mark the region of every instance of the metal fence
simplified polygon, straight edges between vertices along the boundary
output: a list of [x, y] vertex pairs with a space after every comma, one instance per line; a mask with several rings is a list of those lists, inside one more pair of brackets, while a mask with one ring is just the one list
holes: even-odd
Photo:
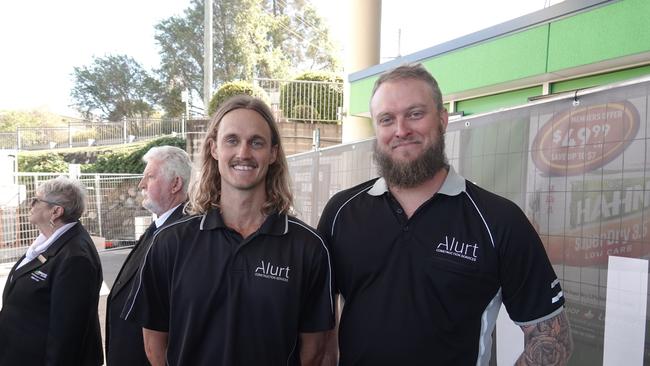
[[[141, 206], [142, 196], [137, 187], [142, 175], [120, 174], [82, 174], [77, 177], [87, 188], [87, 207], [81, 221], [90, 234], [96, 237], [99, 249], [115, 247], [134, 243], [150, 222], [151, 214]], [[61, 174], [27, 173], [16, 173], [15, 184], [4, 185], [0, 193], [0, 262], [10, 262], [21, 256], [38, 235], [36, 227], [29, 223], [30, 200], [40, 182], [55, 178]]]
[[341, 110], [343, 103], [343, 82], [327, 82], [292, 80], [284, 80], [259, 78], [254, 80], [255, 84], [264, 89], [268, 95], [270, 105], [280, 118], [291, 121], [311, 123], [320, 122], [328, 122], [333, 123], [341, 120]]
[[146, 118], [129, 118], [119, 122], [69, 122], [68, 126], [54, 127], [19, 127], [16, 132], [10, 132], [0, 133], [0, 149], [23, 150], [37, 150], [104, 145], [116, 145], [154, 138], [163, 135], [178, 134], [183, 135], [186, 130], [186, 121], [180, 118], [174, 119]]
[[[572, 365], [603, 365], [603, 355], [620, 343], [605, 342], [608, 333], [605, 313], [626, 326], [636, 345], [640, 345], [644, 364], [650, 363], [650, 339], [640, 327], [648, 323], [647, 264], [644, 271], [627, 278], [646, 283], [645, 287], [630, 285], [613, 298], [604, 295], [622, 283], [610, 280], [610, 258], [647, 263], [650, 254], [650, 131], [647, 126], [650, 121], [650, 76], [639, 81], [583, 92], [568, 99], [556, 98], [489, 114], [466, 117], [450, 124], [445, 137], [446, 149], [450, 164], [466, 178], [515, 202], [526, 214], [539, 233], [549, 257], [562, 283], [575, 346]], [[372, 160], [373, 139], [337, 146], [288, 157], [297, 215], [315, 227], [322, 209], [332, 194], [376, 176], [376, 168]], [[82, 222], [93, 235], [105, 237], [108, 243], [135, 240], [146, 224], [137, 225], [139, 218], [151, 217], [141, 206], [142, 198], [137, 188], [140, 175], [93, 174], [78, 176], [88, 189], [89, 205]], [[36, 235], [36, 229], [27, 222], [29, 207], [27, 203], [39, 181], [55, 177], [42, 174], [17, 174], [15, 184], [0, 190], [0, 224], [0, 261], [12, 261], [22, 254]], [[501, 334], [497, 331], [497, 349]]]
[[[650, 336], [646, 328], [649, 321], [648, 262], [650, 255], [650, 87], [650, 76], [634, 81], [573, 93], [567, 99], [561, 96], [494, 113], [466, 117], [449, 124], [445, 138], [447, 156], [451, 165], [462, 175], [486, 189], [509, 199], [519, 206], [539, 233], [550, 260], [562, 285], [575, 348], [571, 361], [572, 365], [603, 365], [607, 354], [631, 354], [643, 364], [650, 364]], [[289, 158], [297, 214], [314, 227], [326, 202], [336, 191], [354, 186], [376, 175], [372, 158], [373, 140], [300, 154]], [[510, 332], [497, 330], [497, 354], [520, 341], [511, 339]], [[622, 346], [617, 341], [624, 332], [626, 344], [634, 342], [634, 350]]]
[[351, 187], [376, 176], [376, 168], [372, 158], [374, 138], [356, 143], [340, 145], [319, 150], [294, 155], [287, 158], [292, 179], [292, 185], [294, 197], [294, 210], [296, 215], [306, 222], [315, 227], [321, 212], [330, 197], [340, 190]]
[[[178, 134], [184, 136], [188, 129], [185, 118], [126, 118], [118, 122], [93, 122], [89, 121], [69, 122], [67, 126], [51, 127], [20, 127], [14, 132], [0, 132], [0, 149], [15, 150], [40, 150], [76, 147], [123, 144], [162, 136]], [[268, 101], [279, 122], [293, 122], [314, 124], [319, 123], [340, 123], [343, 100], [343, 82], [329, 82], [269, 79], [254, 79], [255, 84], [264, 89], [268, 96]], [[301, 136], [287, 136], [295, 139]]]

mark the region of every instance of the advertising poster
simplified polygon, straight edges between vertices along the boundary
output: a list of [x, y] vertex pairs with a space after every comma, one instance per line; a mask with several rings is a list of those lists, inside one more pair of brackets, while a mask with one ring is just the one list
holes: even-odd
[[[638, 258], [650, 258], [650, 172], [646, 173], [646, 162], [649, 155], [646, 139], [647, 99], [643, 97], [596, 103], [584, 103], [531, 116], [527, 181], [526, 212], [541, 236], [556, 272], [563, 281], [564, 294], [567, 301], [566, 310], [570, 320], [576, 348], [571, 365], [602, 364], [608, 256]], [[650, 354], [647, 334], [644, 353]]]

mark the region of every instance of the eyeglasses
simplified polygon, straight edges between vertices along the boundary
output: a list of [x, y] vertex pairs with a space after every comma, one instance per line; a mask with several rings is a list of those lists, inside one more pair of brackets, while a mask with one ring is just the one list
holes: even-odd
[[42, 202], [50, 204], [50, 205], [61, 206], [60, 204], [55, 202], [42, 199], [41, 199], [37, 197], [33, 197], [31, 201], [31, 207], [34, 207], [38, 202]]

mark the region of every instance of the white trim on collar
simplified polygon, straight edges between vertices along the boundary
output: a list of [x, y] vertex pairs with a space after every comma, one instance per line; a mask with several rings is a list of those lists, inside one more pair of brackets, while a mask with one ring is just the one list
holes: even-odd
[[370, 190], [369, 189], [367, 193], [373, 196], [379, 196], [383, 194], [388, 191], [388, 187], [386, 182], [384, 178], [380, 177], [374, 184]]
[[[439, 193], [450, 196], [455, 196], [465, 191], [466, 187], [466, 183], [465, 178], [455, 172], [454, 166], [450, 166], [448, 173], [441, 187], [437, 193]], [[380, 177], [373, 185], [371, 189], [367, 193], [373, 196], [379, 196], [388, 191], [388, 187], [384, 178]]]
[[458, 195], [466, 190], [466, 182], [465, 178], [460, 175], [455, 171], [454, 167], [450, 165], [448, 173], [446, 178], [438, 192], [449, 196], [453, 196]]

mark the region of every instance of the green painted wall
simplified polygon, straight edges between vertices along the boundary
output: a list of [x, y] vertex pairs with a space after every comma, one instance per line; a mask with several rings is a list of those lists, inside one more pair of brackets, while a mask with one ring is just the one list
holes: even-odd
[[551, 23], [548, 52], [548, 71], [551, 72], [610, 59], [650, 51], [650, 0], [625, 0], [571, 17]]
[[546, 46], [548, 39], [548, 25], [544, 25], [526, 31], [503, 37], [481, 44], [449, 53], [424, 61], [423, 64], [437, 80], [443, 93], [447, 94], [520, 79], [528, 76], [544, 74], [546, 69]]
[[[437, 79], [444, 95], [490, 86], [603, 61], [650, 51], [650, 0], [622, 0], [595, 9], [519, 32], [464, 48], [422, 61], [424, 65]], [[525, 90], [463, 101], [457, 110], [464, 110], [467, 114], [483, 112], [499, 108], [525, 103], [528, 97], [541, 94], [541, 87], [534, 87]], [[560, 82], [553, 84], [550, 92], [557, 92], [609, 83], [647, 74], [649, 66], [640, 68]], [[378, 75], [352, 82], [350, 112], [354, 114], [367, 113], [370, 94], [374, 82]]]
[[457, 102], [456, 109], [458, 111], [464, 111], [465, 115], [480, 113], [528, 103], [528, 97], [539, 95], [542, 93], [542, 87], [539, 86], [513, 91], [466, 100]]
[[650, 75], [650, 65], [613, 72], [605, 74], [596, 75], [554, 83], [551, 86], [551, 93], [558, 93], [578, 89], [586, 88], [630, 79], [646, 75]]
[[[440, 86], [443, 95], [473, 88], [515, 80], [528, 76], [544, 74], [546, 65], [546, 48], [548, 32], [548, 24], [519, 33], [504, 37], [482, 44], [424, 61], [423, 65], [433, 74]], [[368, 112], [368, 105], [373, 85], [378, 75], [351, 83], [351, 96], [350, 111], [352, 115]], [[488, 62], [479, 62], [479, 60], [491, 60]]]
[[367, 113], [369, 110], [369, 104], [370, 98], [375, 81], [378, 79], [378, 76], [374, 76], [368, 78], [351, 83], [350, 90], [350, 114], [354, 115], [362, 113]]

